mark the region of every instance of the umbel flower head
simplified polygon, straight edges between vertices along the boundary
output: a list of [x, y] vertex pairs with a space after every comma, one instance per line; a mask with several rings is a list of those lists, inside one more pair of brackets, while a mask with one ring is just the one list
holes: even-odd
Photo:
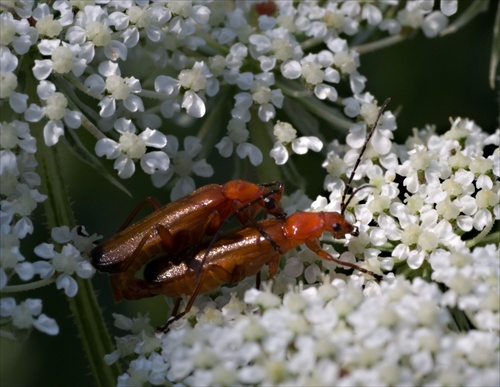
[[[458, 118], [451, 122], [451, 130], [440, 136], [430, 127], [415, 132], [404, 146], [390, 145], [387, 154], [379, 155], [375, 149], [384, 138], [374, 139], [370, 159], [360, 162], [357, 180], [369, 182], [372, 188], [360, 191], [350, 209], [360, 223], [360, 236], [349, 240], [347, 249], [357, 257], [365, 257], [359, 264], [372, 271], [392, 271], [380, 284], [367, 275], [346, 276], [337, 272], [337, 265], [320, 259], [308, 250], [286, 255], [283, 260], [284, 268], [264, 290], [255, 290], [252, 278], [233, 288], [222, 288], [212, 297], [201, 297], [186, 319], [176, 322], [166, 334], [156, 333], [147, 318], [142, 317], [118, 327], [132, 332], [119, 339], [117, 350], [106, 359], [112, 363], [121, 357], [134, 359], [119, 380], [120, 385], [177, 382], [188, 385], [235, 384], [288, 384], [298, 380], [302, 384], [350, 385], [375, 383], [386, 384], [444, 384], [466, 380], [466, 384], [487, 384], [499, 380], [498, 333], [500, 329], [498, 244], [471, 248], [500, 216], [499, 185], [499, 132], [488, 136], [471, 121]], [[320, 197], [310, 205], [312, 210], [334, 210], [340, 200], [341, 190], [333, 189], [330, 199]], [[348, 170], [352, 166], [351, 153], [356, 150], [348, 146], [335, 151]], [[421, 152], [420, 160], [434, 161], [407, 167], [416, 151]], [[419, 189], [411, 193], [412, 183], [410, 169], [419, 174]], [[449, 307], [459, 311], [467, 318], [467, 323], [455, 321]], [[407, 274], [409, 269], [427, 279], [408, 280], [398, 274]], [[460, 236], [474, 229], [478, 232], [476, 240], [463, 240]], [[338, 177], [330, 174], [324, 181], [334, 187]], [[495, 152], [485, 158], [484, 149], [491, 144], [495, 146]], [[435, 194], [446, 190], [454, 180], [453, 194]], [[461, 333], [452, 327], [457, 323], [468, 330]], [[471, 180], [462, 180], [456, 177], [471, 173]], [[468, 160], [458, 167], [456, 163], [462, 156]], [[482, 350], [489, 355], [473, 359]], [[394, 181], [397, 175], [403, 177], [399, 184]], [[338, 255], [330, 246], [324, 246], [328, 251]], [[345, 252], [339, 259], [350, 259]]]

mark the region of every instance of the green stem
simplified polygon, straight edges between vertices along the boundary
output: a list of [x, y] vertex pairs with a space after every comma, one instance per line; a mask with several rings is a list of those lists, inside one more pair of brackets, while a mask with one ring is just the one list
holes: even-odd
[[491, 231], [495, 222], [493, 221], [492, 220], [491, 224], [487, 225], [477, 236], [472, 239], [467, 241], [466, 245], [469, 249], [473, 247], [483, 240]]
[[[70, 309], [77, 327], [80, 339], [96, 384], [100, 386], [116, 385], [117, 378], [121, 371], [118, 364], [108, 366], [104, 361], [104, 356], [114, 350], [112, 342], [107, 331], [103, 317], [90, 281], [79, 278], [76, 278], [79, 290], [76, 296], [68, 299]], [[33, 131], [37, 137], [39, 148], [38, 155], [39, 167], [42, 183], [42, 191], [49, 196], [44, 204], [48, 227], [52, 228], [57, 226], [66, 225], [71, 228], [75, 225], [68, 195], [61, 172], [61, 160], [59, 146], [49, 147], [45, 146], [41, 135], [42, 127], [36, 127]]]
[[56, 280], [56, 276], [52, 276], [39, 281], [29, 282], [24, 284], [16, 285], [5, 286], [2, 290], [1, 293], [15, 293], [19, 292], [32, 290], [49, 285], [55, 282]]
[[382, 49], [387, 47], [401, 42], [409, 38], [403, 35], [394, 35], [389, 37], [372, 42], [356, 46], [351, 49], [356, 51], [360, 54], [365, 54], [374, 51]]
[[274, 161], [269, 155], [269, 153], [273, 145], [270, 138], [270, 133], [272, 130], [270, 123], [265, 123], [260, 120], [255, 111], [248, 125], [248, 127], [252, 144], [258, 147], [263, 152], [263, 161], [260, 165], [256, 167], [259, 181], [264, 182], [268, 182], [277, 181], [282, 179], [279, 167], [278, 167]]

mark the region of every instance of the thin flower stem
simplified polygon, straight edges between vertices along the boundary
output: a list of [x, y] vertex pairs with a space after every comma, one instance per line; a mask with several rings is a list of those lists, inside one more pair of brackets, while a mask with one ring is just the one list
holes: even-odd
[[102, 96], [93, 92], [86, 86], [77, 78], [73, 75], [72, 74], [68, 74], [68, 75], [64, 77], [67, 81], [71, 83], [75, 88], [81, 91], [85, 94], [97, 100], [101, 100]]
[[82, 126], [98, 140], [106, 138], [106, 137], [89, 119], [84, 115], [82, 115]]
[[304, 106], [312, 113], [317, 116], [322, 118], [333, 126], [338, 129], [341, 134], [347, 134], [349, 130], [353, 123], [350, 121], [334, 113], [334, 109], [328, 106], [324, 103], [311, 96], [305, 97], [298, 101]]
[[262, 122], [257, 116], [257, 114], [253, 114], [251, 119], [248, 124], [250, 134], [251, 142], [261, 150], [263, 154], [263, 162], [257, 167], [257, 171], [260, 181], [265, 182], [277, 181], [282, 179], [280, 170], [274, 161], [269, 155], [269, 151], [271, 150], [272, 146], [270, 135], [272, 128], [269, 123]]
[[381, 49], [385, 48], [392, 45], [399, 43], [407, 39], [409, 36], [401, 35], [394, 35], [380, 40], [365, 44], [357, 46], [351, 47], [360, 54], [364, 54]]
[[[96, 384], [100, 386], [107, 386], [116, 384], [117, 377], [121, 372], [119, 365], [108, 366], [104, 361], [104, 356], [113, 351], [113, 346], [105, 325], [103, 317], [90, 281], [76, 278], [79, 290], [76, 296], [68, 299], [69, 306], [76, 324], [83, 348], [86, 354], [88, 362]], [[38, 134], [39, 152], [39, 170], [42, 182], [42, 190], [49, 196], [44, 204], [48, 227], [50, 228], [63, 225], [73, 227], [75, 223], [61, 170], [62, 163], [58, 146], [50, 147], [43, 145], [42, 128], [32, 131]]]
[[485, 238], [491, 231], [493, 227], [494, 223], [495, 222], [492, 222], [484, 228], [477, 236], [466, 242], [466, 247], [470, 248], [475, 246]]
[[53, 276], [40, 280], [39, 281], [31, 282], [19, 285], [12, 285], [4, 287], [1, 291], [1, 293], [15, 293], [25, 291], [32, 290], [46, 286], [51, 284], [55, 282], [56, 278], [57, 277], [53, 275]]

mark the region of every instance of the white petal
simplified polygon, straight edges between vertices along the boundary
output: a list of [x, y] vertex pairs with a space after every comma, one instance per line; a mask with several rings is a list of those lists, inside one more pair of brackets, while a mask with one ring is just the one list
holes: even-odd
[[54, 84], [52, 82], [48, 81], [42, 80], [37, 87], [37, 94], [41, 99], [46, 100], [56, 92], [56, 88]]
[[349, 76], [349, 80], [351, 89], [354, 94], [360, 94], [364, 90], [366, 81], [367, 81], [367, 78], [363, 76], [356, 72], [357, 73], [354, 73]]
[[184, 95], [182, 103], [182, 107], [186, 109], [187, 114], [191, 116], [196, 118], [200, 118], [205, 115], [206, 109], [204, 101], [192, 90], [188, 90]]
[[340, 80], [340, 76], [339, 72], [335, 69], [330, 67], [326, 67], [325, 70], [324, 81], [334, 83], [338, 83]]
[[150, 152], [146, 154], [141, 158], [140, 163], [143, 170], [148, 174], [152, 174], [158, 171], [164, 172], [167, 171], [170, 165], [170, 159], [167, 154], [161, 151], [157, 151], [155, 152]]
[[70, 276], [65, 274], [60, 274], [62, 275], [59, 275], [56, 281], [56, 285], [57, 289], [64, 289], [65, 293], [68, 297], [73, 297], [77, 294], [78, 290], [78, 285], [74, 279]]
[[270, 156], [274, 158], [277, 165], [282, 165], [286, 163], [289, 157], [288, 151], [287, 150], [285, 146], [279, 142], [275, 142], [273, 149], [270, 152]]
[[44, 314], [40, 314], [40, 316], [36, 319], [34, 323], [34, 327], [40, 331], [49, 335], [57, 335], [59, 332], [59, 328], [56, 321], [53, 319], [48, 317]]
[[105, 96], [99, 103], [98, 106], [102, 107], [101, 108], [100, 113], [99, 113], [101, 117], [106, 118], [111, 117], [115, 112], [116, 108], [116, 104], [115, 99], [109, 96]]
[[270, 71], [275, 67], [276, 63], [276, 57], [272, 56], [271, 57], [267, 56], [260, 56], [258, 59], [260, 63], [260, 66], [261, 70], [265, 72]]
[[338, 96], [337, 92], [335, 88], [329, 85], [322, 83], [317, 85], [316, 85], [314, 89], [314, 93], [318, 98], [322, 100], [327, 99], [333, 102], [337, 100]]
[[151, 179], [153, 184], [156, 188], [160, 188], [164, 186], [172, 177], [174, 173], [174, 172], [173, 168], [169, 168], [166, 172], [158, 172], [151, 175]]
[[156, 92], [165, 94], [169, 96], [175, 96], [179, 94], [180, 84], [179, 80], [168, 76], [160, 75], [155, 79], [154, 86]]
[[304, 136], [296, 139], [292, 141], [292, 148], [295, 153], [300, 154], [306, 154], [309, 149], [317, 152], [321, 150], [324, 144], [317, 137], [311, 136]]
[[342, 101], [343, 105], [345, 105], [344, 112], [348, 117], [355, 117], [359, 114], [360, 110], [360, 105], [359, 103], [356, 99], [350, 97], [346, 98]]
[[269, 103], [268, 103], [261, 105], [258, 110], [258, 116], [263, 122], [267, 122], [274, 118], [276, 113], [275, 109], [273, 105]]
[[442, 12], [445, 16], [450, 16], [456, 13], [458, 8], [458, 0], [441, 0], [440, 4], [440, 8]]
[[298, 61], [294, 60], [289, 60], [291, 61], [286, 62], [281, 65], [281, 71], [283, 76], [288, 79], [296, 79], [300, 77], [302, 73], [302, 67], [300, 63]]
[[113, 159], [117, 158], [120, 154], [119, 147], [118, 149], [118, 144], [113, 140], [107, 138], [98, 140], [95, 146], [95, 154], [101, 157], [105, 154], [107, 159]]
[[32, 279], [35, 273], [35, 271], [33, 265], [29, 262], [22, 262], [15, 266], [15, 271], [18, 275], [20, 279], [24, 281], [28, 281]]
[[14, 92], [13, 91], [9, 99], [9, 104], [12, 109], [18, 114], [22, 113], [26, 110], [27, 106], [28, 95], [20, 93]]
[[38, 274], [42, 279], [46, 278], [50, 276], [55, 272], [54, 268], [49, 262], [43, 261], [37, 261], [33, 263], [35, 274]]
[[114, 164], [114, 169], [118, 170], [118, 175], [122, 178], [124, 179], [129, 178], [134, 174], [135, 170], [135, 165], [133, 161], [128, 157], [124, 155], [120, 155], [116, 160]]
[[99, 64], [99, 65], [98, 69], [100, 74], [104, 76], [104, 77], [108, 77], [112, 75], [116, 75], [120, 76], [121, 74], [119, 64], [111, 61], [104, 61]]
[[23, 239], [28, 234], [32, 234], [34, 229], [34, 228], [33, 224], [30, 218], [26, 217], [23, 217], [15, 224], [14, 229], [14, 233], [18, 238]]
[[195, 161], [192, 166], [193, 174], [194, 172], [197, 176], [206, 177], [210, 177], [214, 174], [214, 170], [212, 166], [207, 163], [205, 159], [202, 160], [196, 161]]
[[262, 153], [259, 148], [252, 144], [246, 143], [241, 143], [243, 144], [239, 144], [236, 150], [239, 157], [243, 159], [243, 158], [248, 157], [252, 165], [256, 166], [262, 163], [263, 157]]
[[448, 18], [438, 11], [435, 11], [428, 15], [427, 16], [422, 26], [422, 30], [426, 36], [426, 37], [431, 38], [436, 37], [441, 31], [445, 29], [448, 24]]
[[103, 78], [99, 75], [97, 74], [93, 74], [86, 78], [86, 79], [84, 83], [87, 88], [89, 88], [89, 91], [96, 94], [101, 94], [104, 92], [105, 88], [105, 82]]
[[82, 113], [77, 111], [74, 111], [67, 109], [66, 112], [64, 119], [64, 123], [70, 128], [72, 129], [76, 129], [80, 127], [81, 125], [81, 119]]
[[89, 261], [85, 260], [79, 263], [76, 269], [76, 272], [79, 277], [84, 279], [88, 279], [92, 277], [95, 274], [96, 270]]
[[51, 146], [56, 145], [61, 135], [64, 135], [64, 128], [60, 120], [50, 120], [45, 126], [43, 132], [45, 143], [47, 146]]
[[34, 251], [36, 255], [42, 258], [49, 259], [53, 258], [55, 256], [54, 249], [54, 244], [42, 243], [34, 248]]
[[184, 140], [184, 148], [188, 154], [191, 158], [195, 157], [202, 149], [202, 143], [200, 138], [193, 136], [187, 136]]
[[132, 93], [139, 93], [142, 91], [142, 87], [139, 79], [138, 79], [134, 77], [131, 77], [126, 80], [126, 84], [129, 88]]
[[58, 39], [43, 39], [37, 46], [38, 49], [42, 55], [46, 56], [50, 56], [56, 48], [60, 46], [61, 41]]
[[209, 8], [203, 5], [195, 5], [194, 7], [193, 5], [191, 17], [199, 24], [206, 24], [208, 21], [210, 16], [210, 12]]
[[157, 130], [154, 130], [147, 128], [138, 136], [143, 140], [144, 140], [147, 146], [161, 149], [167, 145], [167, 138], [164, 134]]
[[124, 61], [128, 58], [127, 57], [128, 50], [126, 45], [116, 40], [112, 40], [108, 45], [104, 47], [104, 52], [105, 56], [111, 60], [115, 61], [119, 59]]
[[270, 51], [271, 49], [271, 41], [267, 36], [260, 34], [254, 34], [249, 36], [249, 41], [253, 46], [252, 48], [255, 53], [260, 54], [264, 54]]
[[40, 121], [43, 117], [44, 116], [44, 112], [43, 108], [37, 105], [33, 104], [31, 104], [28, 109], [24, 112], [24, 118], [29, 122], [36, 122]]
[[0, 316], [3, 317], [7, 317], [11, 316], [16, 307], [16, 302], [14, 298], [10, 297], [5, 297], [1, 299], [0, 300]]
[[390, 139], [385, 136], [381, 134], [379, 130], [376, 130], [373, 135], [372, 140], [371, 138], [371, 143], [377, 153], [381, 155], [385, 155], [389, 153], [391, 149], [392, 145], [392, 143]]
[[223, 157], [229, 157], [233, 152], [233, 143], [229, 137], [225, 136], [215, 146], [219, 151], [219, 154]]
[[189, 177], [183, 177], [179, 179], [178, 179], [171, 193], [171, 200], [173, 201], [177, 200], [186, 195], [194, 191], [195, 187], [195, 184], [193, 179]]
[[37, 80], [43, 80], [47, 78], [52, 72], [52, 61], [50, 60], [35, 60], [35, 65], [33, 68], [33, 74]]

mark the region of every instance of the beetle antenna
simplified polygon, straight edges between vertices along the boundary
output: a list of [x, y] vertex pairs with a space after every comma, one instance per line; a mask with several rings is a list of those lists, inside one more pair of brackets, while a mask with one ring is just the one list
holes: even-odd
[[369, 184], [366, 184], [354, 190], [352, 194], [343, 206], [341, 214], [343, 215], [344, 213], [345, 208], [347, 208], [347, 207], [356, 194], [360, 191], [367, 188], [374, 188], [374, 186]]
[[371, 130], [368, 134], [365, 141], [357, 160], [346, 185], [346, 189], [345, 189], [342, 197], [341, 206], [341, 214], [344, 214], [345, 210], [353, 197], [355, 193], [359, 191], [359, 189], [353, 192], [349, 199], [345, 201], [348, 193], [351, 189], [351, 184], [353, 180], [356, 171], [361, 161], [361, 159], [367, 147], [369, 142], [375, 131], [378, 123], [381, 117], [384, 110], [390, 101], [390, 98], [387, 98], [381, 106], [378, 112], [377, 117], [373, 125]]

